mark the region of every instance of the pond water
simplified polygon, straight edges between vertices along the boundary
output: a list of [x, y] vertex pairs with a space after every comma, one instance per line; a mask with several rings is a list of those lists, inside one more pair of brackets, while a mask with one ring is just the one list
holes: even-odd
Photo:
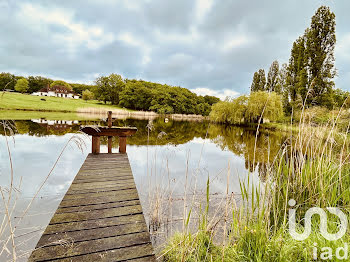
[[[166, 239], [183, 228], [183, 219], [192, 210], [190, 222], [194, 225], [198, 219], [198, 207], [205, 205], [207, 182], [209, 178], [211, 215], [223, 214], [220, 207], [229, 197], [239, 201], [240, 189], [240, 181], [246, 181], [249, 172], [251, 181], [256, 184], [263, 180], [267, 165], [277, 153], [284, 139], [283, 133], [261, 130], [257, 136], [254, 128], [228, 127], [211, 124], [209, 122], [167, 121], [163, 117], [151, 120], [114, 120], [113, 126], [134, 126], [138, 128], [138, 133], [127, 140], [127, 151], [147, 223], [152, 235], [152, 241], [157, 251], [161, 249]], [[12, 259], [12, 246], [14, 242], [19, 261], [24, 261], [36, 244], [68, 188], [91, 149], [91, 140], [79, 132], [80, 125], [92, 124], [107, 125], [103, 120], [59, 120], [33, 119], [32, 120], [2, 121], [0, 133], [0, 184], [2, 195], [0, 202], [0, 262]], [[12, 240], [6, 213], [11, 213], [11, 224], [14, 235]], [[107, 152], [107, 140], [102, 140], [101, 152]], [[114, 153], [118, 150], [118, 140], [113, 141]], [[7, 199], [11, 193], [11, 198], [8, 204]], [[5, 136], [3, 125], [7, 127]]]

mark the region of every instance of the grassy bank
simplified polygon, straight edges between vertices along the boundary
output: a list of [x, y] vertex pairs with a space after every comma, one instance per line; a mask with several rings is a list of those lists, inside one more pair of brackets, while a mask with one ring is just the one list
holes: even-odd
[[[109, 110], [116, 109], [122, 109], [116, 106], [110, 105], [106, 105], [101, 102], [95, 100], [85, 101], [81, 99], [72, 99], [53, 97], [42, 97], [16, 93], [12, 92], [0, 92], [0, 109], [13, 110], [22, 110], [45, 111], [70, 112], [76, 112], [80, 109], [87, 108], [92, 108]], [[44, 101], [40, 99], [46, 99]]]
[[[94, 100], [85, 101], [81, 99], [73, 99], [53, 97], [42, 97], [16, 93], [12, 92], [0, 92], [0, 119], [10, 119], [15, 120], [39, 118], [56, 119], [72, 119], [76, 120], [87, 119], [94, 119], [105, 118], [107, 111], [113, 111], [113, 117], [120, 119], [131, 117], [135, 119], [154, 119], [160, 115], [151, 111], [136, 111], [119, 107], [111, 104], [104, 104], [100, 101]], [[174, 120], [183, 121], [201, 121], [207, 118], [200, 115], [172, 114], [170, 115], [162, 115]]]
[[[241, 200], [239, 205], [229, 202], [223, 204], [232, 208], [226, 213], [225, 224], [225, 230], [219, 230], [216, 221], [208, 217], [208, 210], [211, 203], [208, 184], [206, 207], [201, 212], [197, 230], [193, 231], [186, 229], [170, 239], [162, 254], [164, 261], [287, 261], [346, 261], [347, 256], [343, 252], [336, 258], [336, 249], [341, 248], [350, 243], [350, 235], [348, 231], [341, 238], [334, 241], [328, 240], [321, 234], [319, 216], [312, 216], [312, 229], [309, 236], [303, 240], [296, 240], [290, 233], [289, 212], [292, 208], [296, 210], [296, 232], [300, 233], [304, 232], [305, 214], [310, 208], [317, 207], [324, 209], [328, 207], [336, 207], [342, 210], [348, 217], [350, 205], [350, 169], [349, 138], [345, 134], [341, 136], [335, 129], [335, 124], [329, 124], [320, 128], [310, 128], [301, 120], [297, 132], [290, 135], [282, 146], [279, 153], [267, 168], [267, 177], [254, 186], [248, 175], [247, 182], [241, 181]], [[337, 233], [341, 224], [337, 216], [327, 213], [327, 227], [329, 233]], [[291, 199], [295, 200], [295, 205], [290, 207]], [[222, 241], [214, 241], [220, 234]], [[264, 154], [269, 154], [267, 147]], [[190, 216], [183, 220], [190, 221]]]

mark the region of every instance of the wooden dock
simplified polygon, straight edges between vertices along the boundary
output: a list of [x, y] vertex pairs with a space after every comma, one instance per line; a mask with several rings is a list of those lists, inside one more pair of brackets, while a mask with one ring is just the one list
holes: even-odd
[[144, 217], [127, 154], [89, 154], [75, 178], [31, 255], [28, 261], [139, 261], [155, 261], [154, 253], [146, 223]]

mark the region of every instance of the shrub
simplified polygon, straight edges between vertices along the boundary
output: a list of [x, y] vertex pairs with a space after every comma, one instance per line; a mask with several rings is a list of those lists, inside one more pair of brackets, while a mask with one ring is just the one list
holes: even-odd
[[22, 78], [18, 80], [15, 86], [15, 90], [18, 92], [25, 93], [28, 89], [28, 80], [24, 78]]
[[82, 99], [85, 100], [85, 101], [94, 99], [94, 94], [89, 90], [87, 89], [83, 91], [82, 94]]

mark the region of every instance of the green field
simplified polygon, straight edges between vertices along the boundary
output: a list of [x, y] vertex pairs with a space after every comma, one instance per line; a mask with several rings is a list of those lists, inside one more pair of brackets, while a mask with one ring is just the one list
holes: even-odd
[[[85, 101], [81, 99], [75, 99], [52, 97], [42, 97], [23, 94], [11, 92], [0, 92], [0, 109], [11, 110], [26, 110], [45, 111], [68, 112], [75, 112], [79, 109], [84, 108], [110, 109], [121, 109], [119, 106], [106, 105], [101, 102], [95, 100]], [[40, 100], [45, 99], [46, 101]]]

